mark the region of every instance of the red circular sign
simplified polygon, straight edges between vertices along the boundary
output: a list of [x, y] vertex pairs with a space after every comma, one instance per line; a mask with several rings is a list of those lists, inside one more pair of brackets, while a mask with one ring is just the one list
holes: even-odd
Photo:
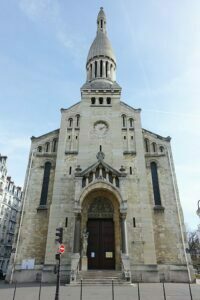
[[64, 253], [65, 252], [65, 248], [64, 244], [61, 244], [59, 247], [59, 251], [60, 253]]

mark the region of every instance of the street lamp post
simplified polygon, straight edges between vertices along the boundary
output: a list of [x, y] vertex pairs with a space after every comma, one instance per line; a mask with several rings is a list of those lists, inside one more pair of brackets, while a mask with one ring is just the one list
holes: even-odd
[[198, 207], [196, 212], [199, 217], [200, 217], [200, 201], [199, 199], [197, 203]]

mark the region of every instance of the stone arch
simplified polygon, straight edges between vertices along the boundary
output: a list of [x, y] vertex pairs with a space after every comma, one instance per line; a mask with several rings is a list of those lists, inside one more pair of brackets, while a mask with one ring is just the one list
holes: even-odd
[[82, 205], [83, 201], [90, 192], [97, 190], [106, 190], [108, 192], [113, 193], [114, 196], [115, 194], [115, 198], [120, 206], [123, 201], [123, 199], [121, 194], [119, 190], [114, 186], [107, 182], [101, 181], [97, 181], [99, 182], [92, 183], [85, 187], [82, 192], [79, 198], [79, 202], [82, 207]]
[[[122, 201], [120, 193], [116, 189], [110, 185], [106, 183], [102, 182], [97, 182], [86, 187], [80, 197], [81, 215], [81, 237], [83, 233], [87, 228], [87, 223], [89, 219], [100, 218], [104, 219], [108, 218], [113, 220], [114, 226], [114, 234], [115, 256], [115, 269], [120, 270], [121, 266], [121, 238], [120, 215], [120, 208]], [[102, 212], [102, 216], [97, 210], [96, 215], [92, 212], [92, 208], [96, 206], [98, 208], [96, 204], [99, 200], [102, 204], [103, 209]]]
[[156, 163], [157, 167], [158, 168], [162, 167], [160, 165], [160, 161], [159, 163], [158, 159], [152, 158], [153, 159], [149, 159], [146, 164], [147, 167], [150, 168], [152, 162], [153, 164], [153, 162]]

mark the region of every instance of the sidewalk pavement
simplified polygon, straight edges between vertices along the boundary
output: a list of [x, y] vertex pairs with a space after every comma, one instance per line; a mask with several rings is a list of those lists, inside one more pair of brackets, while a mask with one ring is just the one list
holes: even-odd
[[[55, 285], [44, 285], [42, 286], [40, 299], [39, 298], [39, 284], [19, 284], [16, 289], [15, 300], [48, 300], [55, 298]], [[89, 286], [83, 284], [82, 296], [82, 300], [113, 300], [112, 295], [112, 285], [98, 286]], [[189, 285], [187, 284], [165, 283], [166, 295], [166, 300], [191, 300], [189, 289]], [[162, 284], [158, 283], [142, 283], [139, 285], [140, 289], [140, 300], [164, 300], [163, 292], [163, 288]], [[128, 286], [114, 286], [114, 300], [138, 300], [138, 288], [137, 284], [132, 284]], [[80, 286], [60, 285], [60, 296], [59, 300], [80, 300]], [[14, 285], [11, 285], [0, 283], [0, 300], [13, 300], [14, 289]], [[200, 285], [192, 284], [191, 287], [192, 292], [193, 300], [200, 300]]]

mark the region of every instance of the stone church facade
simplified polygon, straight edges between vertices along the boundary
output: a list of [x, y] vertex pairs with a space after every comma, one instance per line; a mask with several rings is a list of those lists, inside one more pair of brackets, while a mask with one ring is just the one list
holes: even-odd
[[[183, 216], [179, 198], [169, 137], [164, 137], [142, 128], [140, 115], [142, 110], [132, 107], [121, 101], [121, 88], [116, 81], [116, 59], [106, 32], [106, 16], [101, 7], [97, 20], [97, 34], [90, 48], [86, 64], [87, 80], [81, 88], [81, 101], [66, 109], [61, 109], [61, 124], [59, 129], [37, 137], [32, 137], [32, 141], [25, 183], [24, 210], [21, 222], [19, 237], [17, 241], [12, 272], [13, 280], [22, 281], [34, 281], [42, 278], [42, 282], [52, 282], [57, 279], [53, 271], [56, 262], [55, 257], [58, 247], [55, 242], [56, 227], [63, 227], [63, 242], [66, 250], [61, 259], [62, 280], [75, 281], [79, 270], [119, 270], [125, 278], [135, 281], [157, 282], [162, 281], [189, 281], [192, 270], [190, 258], [185, 252], [186, 244]], [[32, 266], [23, 267], [24, 261], [32, 261]]]

